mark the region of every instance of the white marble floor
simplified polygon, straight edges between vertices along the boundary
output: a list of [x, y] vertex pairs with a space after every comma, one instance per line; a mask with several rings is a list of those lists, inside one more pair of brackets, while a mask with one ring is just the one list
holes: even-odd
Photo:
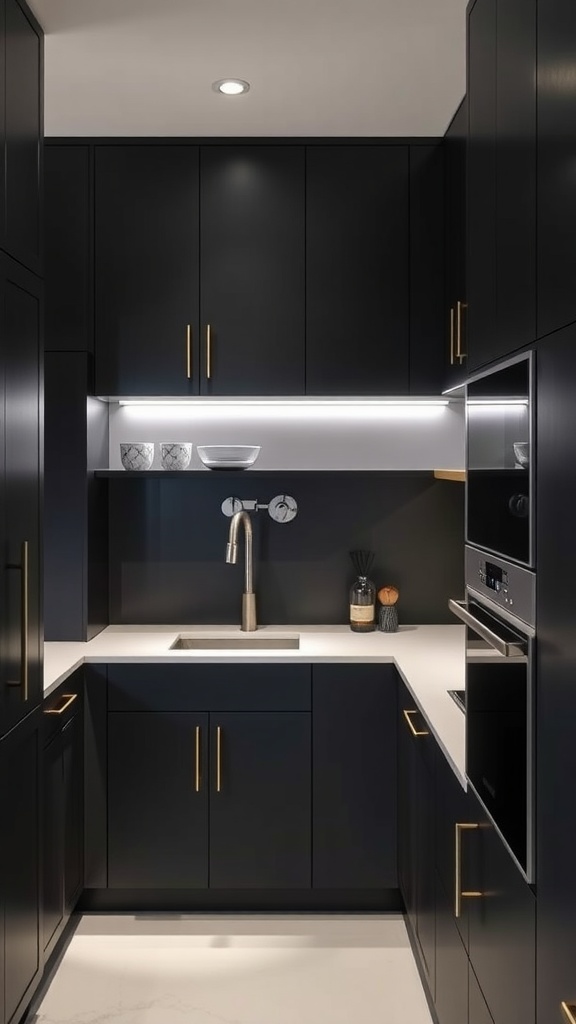
[[96, 915], [83, 917], [34, 1019], [35, 1024], [258, 1024], [432, 1024], [401, 916], [394, 915], [298, 916], [237, 915], [231, 916]]

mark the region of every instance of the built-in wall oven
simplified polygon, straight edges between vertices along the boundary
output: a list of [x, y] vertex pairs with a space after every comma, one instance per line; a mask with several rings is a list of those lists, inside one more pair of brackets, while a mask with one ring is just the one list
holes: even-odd
[[464, 601], [450, 601], [450, 609], [468, 628], [465, 695], [466, 729], [466, 773], [470, 784], [527, 880], [534, 882], [534, 700], [535, 574], [525, 568], [467, 546], [465, 555], [466, 593]]
[[533, 353], [500, 364], [498, 368], [473, 378], [466, 387], [467, 474], [466, 485], [466, 542], [505, 559], [529, 567], [535, 566], [534, 536], [534, 447], [532, 443], [534, 416], [534, 394]]

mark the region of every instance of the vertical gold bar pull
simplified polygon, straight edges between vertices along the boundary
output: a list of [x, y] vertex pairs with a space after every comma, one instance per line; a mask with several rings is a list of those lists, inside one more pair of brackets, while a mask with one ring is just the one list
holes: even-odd
[[201, 728], [197, 725], [195, 728], [195, 791], [196, 793], [200, 792], [201, 782]]
[[561, 1003], [561, 1008], [564, 1014], [567, 1021], [571, 1024], [576, 1024], [576, 1004], [563, 1001]]
[[461, 364], [466, 357], [466, 353], [462, 352], [462, 311], [467, 309], [467, 304], [458, 300], [456, 310], [456, 357]]
[[216, 792], [221, 793], [221, 728], [219, 725], [216, 730]]
[[454, 308], [452, 305], [450, 308], [450, 366], [454, 365], [455, 360], [454, 345]]
[[211, 380], [211, 369], [212, 353], [211, 330], [211, 325], [207, 323], [206, 328], [206, 376], [207, 380]]
[[191, 379], [192, 375], [192, 331], [191, 324], [187, 324], [186, 335], [186, 374], [188, 379]]
[[461, 835], [463, 830], [474, 830], [479, 828], [478, 823], [455, 823], [455, 893], [454, 914], [455, 918], [460, 918], [462, 906], [461, 901], [463, 897], [468, 898], [480, 897], [484, 894], [478, 891], [462, 891], [461, 884]]

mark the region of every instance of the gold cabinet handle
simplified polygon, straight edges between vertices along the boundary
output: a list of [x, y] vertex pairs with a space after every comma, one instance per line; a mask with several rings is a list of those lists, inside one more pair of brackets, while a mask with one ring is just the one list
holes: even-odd
[[54, 714], [61, 715], [77, 698], [79, 694], [75, 693], [73, 694], [63, 694], [61, 698], [61, 703], [51, 708], [45, 709], [44, 714]]
[[211, 380], [211, 364], [212, 352], [211, 329], [211, 325], [207, 323], [206, 328], [206, 376], [207, 380]]
[[561, 1003], [561, 1008], [569, 1024], [576, 1024], [576, 1004], [571, 1003], [567, 1003], [563, 1000]]
[[462, 352], [462, 311], [468, 308], [467, 304], [458, 300], [456, 310], [456, 357], [461, 364], [466, 357], [466, 353]]
[[455, 361], [454, 342], [454, 308], [453, 305], [450, 309], [450, 366], [454, 365]]
[[186, 374], [188, 379], [191, 379], [192, 375], [192, 331], [191, 324], [187, 324], [186, 337]]
[[201, 786], [201, 730], [200, 726], [196, 726], [195, 731], [195, 792], [199, 794]]
[[479, 828], [478, 823], [465, 823], [457, 822], [455, 825], [455, 893], [454, 914], [455, 918], [460, 918], [462, 906], [461, 901], [463, 897], [470, 898], [480, 897], [484, 894], [478, 891], [462, 891], [461, 884], [461, 839], [462, 831], [467, 830], [475, 830]]
[[221, 728], [219, 725], [216, 730], [216, 792], [220, 793], [221, 791]]
[[411, 716], [420, 713], [416, 710], [409, 710], [403, 709], [403, 714], [413, 736], [417, 737], [421, 736], [425, 736], [429, 735], [428, 730], [416, 730], [412, 722]]
[[9, 564], [7, 568], [21, 571], [21, 621], [20, 644], [20, 679], [15, 681], [8, 681], [7, 686], [20, 687], [23, 702], [27, 702], [29, 698], [28, 636], [29, 630], [29, 543], [26, 539], [21, 545], [21, 559], [20, 564]]

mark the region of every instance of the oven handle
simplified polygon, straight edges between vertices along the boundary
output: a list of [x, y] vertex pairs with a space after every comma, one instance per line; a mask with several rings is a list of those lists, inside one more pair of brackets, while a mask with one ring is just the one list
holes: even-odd
[[520, 639], [511, 643], [505, 640], [473, 616], [469, 611], [465, 603], [451, 599], [449, 599], [449, 608], [461, 621], [472, 628], [498, 652], [505, 657], [512, 657], [525, 656], [527, 652], [527, 642]]

